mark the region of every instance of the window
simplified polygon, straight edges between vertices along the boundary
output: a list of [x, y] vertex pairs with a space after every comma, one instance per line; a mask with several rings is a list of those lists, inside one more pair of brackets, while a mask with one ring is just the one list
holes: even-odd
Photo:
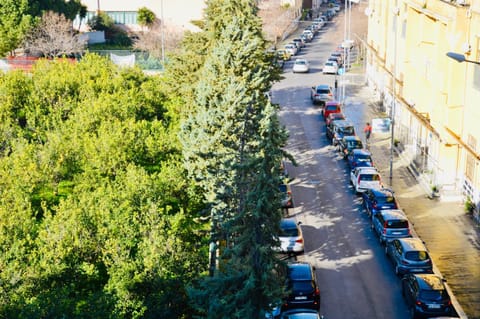
[[[468, 153], [467, 153], [465, 170], [465, 174], [467, 178], [471, 181], [474, 181], [475, 167], [475, 158], [472, 154]], [[468, 146], [472, 148], [475, 152], [476, 150], [476, 142], [477, 144], [476, 138], [471, 135], [469, 135], [467, 141]]]
[[389, 220], [387, 223], [387, 228], [408, 228], [408, 221], [404, 220]]

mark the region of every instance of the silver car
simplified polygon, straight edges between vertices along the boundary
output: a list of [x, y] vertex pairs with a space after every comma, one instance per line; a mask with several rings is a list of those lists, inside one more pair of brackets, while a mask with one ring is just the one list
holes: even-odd
[[325, 105], [326, 102], [334, 100], [334, 97], [333, 90], [329, 85], [323, 84], [322, 85], [314, 86], [311, 89], [311, 94], [310, 96], [313, 104], [316, 104]]
[[399, 238], [412, 237], [410, 231], [409, 222], [406, 216], [403, 211], [396, 209], [398, 210], [382, 210], [374, 215], [372, 217], [372, 228], [377, 234], [379, 238], [381, 244], [386, 243], [394, 239]]
[[401, 275], [407, 273], [433, 273], [432, 264], [428, 251], [423, 242], [420, 238], [399, 238], [391, 241], [386, 244], [385, 249], [386, 254], [390, 258], [394, 265], [396, 274]]

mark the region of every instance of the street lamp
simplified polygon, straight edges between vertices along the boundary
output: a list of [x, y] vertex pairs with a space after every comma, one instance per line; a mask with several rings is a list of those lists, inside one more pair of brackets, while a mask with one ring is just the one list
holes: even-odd
[[394, 148], [395, 125], [396, 99], [396, 89], [397, 67], [397, 33], [398, 25], [399, 8], [395, 6], [392, 10], [394, 17], [394, 21], [393, 21], [395, 29], [394, 32], [394, 59], [392, 77], [392, 92], [393, 100], [390, 117], [391, 121], [390, 126], [391, 124], [390, 149], [389, 174], [390, 185], [392, 184], [393, 176], [393, 170]]
[[455, 60], [460, 63], [464, 62], [476, 64], [480, 65], [480, 61], [469, 60], [465, 58], [465, 55], [453, 52], [447, 52], [446, 55], [451, 58]]

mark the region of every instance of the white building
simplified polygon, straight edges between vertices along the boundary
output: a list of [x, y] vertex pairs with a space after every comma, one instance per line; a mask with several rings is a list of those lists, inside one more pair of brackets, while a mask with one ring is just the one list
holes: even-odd
[[[154, 12], [158, 19], [164, 19], [165, 24], [179, 27], [186, 30], [198, 31], [197, 27], [190, 22], [203, 19], [203, 11], [206, 5], [204, 0], [81, 0], [82, 4], [86, 5], [88, 13], [87, 18], [93, 16], [97, 10], [105, 12], [114, 19], [115, 23], [122, 25], [131, 30], [138, 30], [137, 17], [138, 9], [145, 7]], [[76, 21], [73, 25], [80, 25]], [[81, 24], [85, 26], [86, 22]]]

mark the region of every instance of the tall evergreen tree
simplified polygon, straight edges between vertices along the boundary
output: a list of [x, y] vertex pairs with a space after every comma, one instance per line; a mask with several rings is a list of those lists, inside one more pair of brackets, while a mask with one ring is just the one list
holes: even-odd
[[278, 169], [283, 154], [282, 147], [286, 144], [287, 135], [277, 119], [276, 106], [271, 105], [265, 95], [278, 76], [265, 54], [265, 42], [262, 36], [255, 0], [227, 1], [213, 0], [208, 2], [206, 13], [206, 29], [211, 45], [211, 50], [203, 67], [196, 93], [196, 108], [184, 123], [182, 137], [184, 154], [189, 172], [204, 189], [211, 209], [212, 244], [221, 242], [219, 268], [201, 282], [199, 289], [193, 291], [198, 308], [209, 318], [261, 318], [274, 300], [279, 300], [282, 292], [275, 277], [275, 269], [278, 263], [272, 248], [278, 244], [275, 240], [281, 215], [280, 211], [278, 187], [279, 182]]

